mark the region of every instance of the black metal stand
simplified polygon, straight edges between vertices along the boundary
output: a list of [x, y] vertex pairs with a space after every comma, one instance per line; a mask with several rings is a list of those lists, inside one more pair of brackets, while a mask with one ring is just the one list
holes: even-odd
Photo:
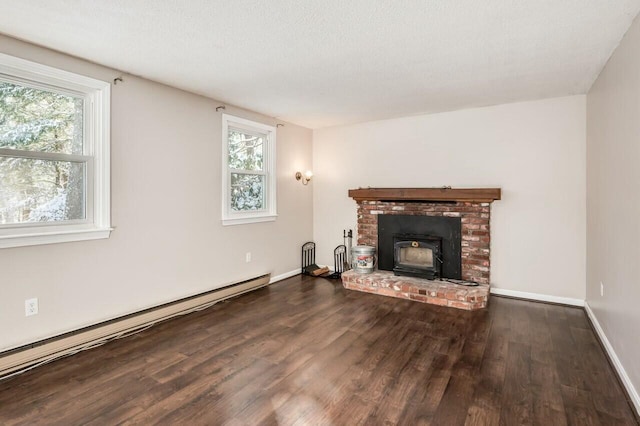
[[340, 279], [342, 273], [348, 265], [346, 261], [346, 245], [338, 245], [334, 250], [334, 271], [327, 275], [323, 276], [325, 278], [336, 279]]
[[315, 242], [307, 242], [302, 245], [301, 254], [301, 268], [302, 274], [307, 275], [311, 275], [311, 272], [319, 268], [315, 263]]
[[[343, 271], [350, 269], [347, 259], [347, 249], [345, 245], [339, 245], [334, 250], [334, 271], [328, 271], [330, 272], [317, 276], [319, 277], [333, 279], [340, 279]], [[302, 274], [306, 275], [313, 276], [312, 272], [320, 268], [315, 262], [315, 250], [316, 246], [314, 242], [308, 242], [303, 245], [301, 251], [301, 266]]]

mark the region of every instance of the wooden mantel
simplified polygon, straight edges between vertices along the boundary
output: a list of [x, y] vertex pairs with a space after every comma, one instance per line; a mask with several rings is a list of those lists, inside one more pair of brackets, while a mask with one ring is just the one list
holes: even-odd
[[473, 202], [490, 203], [501, 198], [501, 188], [458, 188], [442, 187], [440, 188], [366, 188], [350, 189], [347, 194], [356, 201], [426, 201]]

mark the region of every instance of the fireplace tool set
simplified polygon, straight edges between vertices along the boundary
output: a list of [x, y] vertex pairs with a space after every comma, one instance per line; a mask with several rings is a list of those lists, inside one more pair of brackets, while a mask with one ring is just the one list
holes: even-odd
[[344, 244], [337, 246], [334, 250], [334, 269], [332, 272], [327, 266], [323, 267], [318, 266], [315, 262], [315, 252], [316, 246], [315, 242], [310, 241], [302, 245], [301, 254], [301, 265], [302, 273], [306, 275], [314, 276], [332, 279], [339, 279], [344, 271], [351, 269], [351, 250], [353, 234], [351, 230], [343, 230], [343, 240]]

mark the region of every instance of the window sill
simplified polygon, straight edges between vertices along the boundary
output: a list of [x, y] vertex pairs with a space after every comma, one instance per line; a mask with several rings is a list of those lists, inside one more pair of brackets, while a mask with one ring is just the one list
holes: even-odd
[[80, 229], [71, 229], [46, 232], [31, 232], [22, 234], [4, 235], [0, 235], [0, 248], [6, 248], [28, 246], [49, 244], [110, 238], [109, 237], [113, 228], [84, 228]]
[[252, 216], [246, 217], [228, 218], [224, 218], [222, 221], [223, 226], [230, 226], [235, 225], [255, 223], [275, 221], [277, 216], [278, 215], [265, 215], [263, 216]]

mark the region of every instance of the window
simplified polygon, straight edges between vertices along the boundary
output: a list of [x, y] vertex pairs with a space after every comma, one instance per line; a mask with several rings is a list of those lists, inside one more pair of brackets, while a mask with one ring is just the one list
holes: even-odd
[[276, 185], [275, 162], [276, 131], [274, 127], [229, 115], [223, 113], [223, 155], [223, 210], [222, 215], [223, 225], [231, 225], [275, 220], [276, 214]]
[[0, 53], [0, 248], [104, 238], [108, 237], [110, 232], [109, 173], [110, 87], [108, 83], [5, 55]]

